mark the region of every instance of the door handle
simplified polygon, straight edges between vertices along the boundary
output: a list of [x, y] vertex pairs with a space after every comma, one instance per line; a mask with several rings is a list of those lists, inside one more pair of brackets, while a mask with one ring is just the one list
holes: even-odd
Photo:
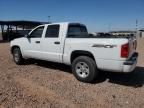
[[41, 42], [39, 41], [35, 41], [35, 43], [39, 44]]
[[59, 44], [61, 43], [57, 41], [55, 42], [53, 43], [55, 44]]

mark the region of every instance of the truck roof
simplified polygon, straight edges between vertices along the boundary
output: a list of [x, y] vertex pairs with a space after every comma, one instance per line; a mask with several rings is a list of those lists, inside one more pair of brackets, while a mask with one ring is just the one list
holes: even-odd
[[51, 25], [60, 24], [69, 25], [69, 24], [73, 25], [77, 25], [86, 26], [84, 24], [75, 22], [60, 22], [58, 23], [45, 24], [42, 25]]

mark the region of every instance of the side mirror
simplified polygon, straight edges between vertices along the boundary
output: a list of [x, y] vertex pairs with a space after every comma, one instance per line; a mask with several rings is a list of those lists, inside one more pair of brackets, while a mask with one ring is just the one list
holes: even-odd
[[23, 37], [29, 38], [29, 34], [27, 34]]

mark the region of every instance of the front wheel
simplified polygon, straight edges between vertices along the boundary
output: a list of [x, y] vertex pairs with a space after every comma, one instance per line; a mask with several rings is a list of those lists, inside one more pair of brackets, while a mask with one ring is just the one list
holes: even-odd
[[23, 64], [24, 59], [23, 58], [21, 53], [20, 48], [17, 47], [13, 49], [13, 58], [15, 63], [19, 65], [22, 64]]
[[94, 81], [98, 73], [98, 70], [97, 70], [95, 61], [91, 58], [86, 56], [80, 56], [76, 58], [72, 63], [72, 71], [75, 77], [80, 81], [90, 83]]

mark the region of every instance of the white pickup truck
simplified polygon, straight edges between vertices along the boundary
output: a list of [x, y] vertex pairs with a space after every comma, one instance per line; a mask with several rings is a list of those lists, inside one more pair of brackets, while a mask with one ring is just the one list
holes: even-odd
[[49, 61], [67, 64], [72, 66], [72, 71], [75, 77], [80, 81], [86, 82], [90, 82], [94, 81], [100, 70], [115, 72], [132, 72], [135, 68], [136, 67], [138, 54], [135, 49], [136, 49], [136, 43], [133, 38], [114, 37], [114, 36], [99, 37], [99, 36], [95, 37], [88, 35], [87, 29], [85, 25], [78, 23], [52, 23], [54, 24], [49, 24], [41, 25], [35, 28], [26, 36], [22, 38], [14, 39], [11, 43], [11, 52], [13, 55], [14, 60], [16, 64], [22, 64], [26, 59], [31, 58]]

